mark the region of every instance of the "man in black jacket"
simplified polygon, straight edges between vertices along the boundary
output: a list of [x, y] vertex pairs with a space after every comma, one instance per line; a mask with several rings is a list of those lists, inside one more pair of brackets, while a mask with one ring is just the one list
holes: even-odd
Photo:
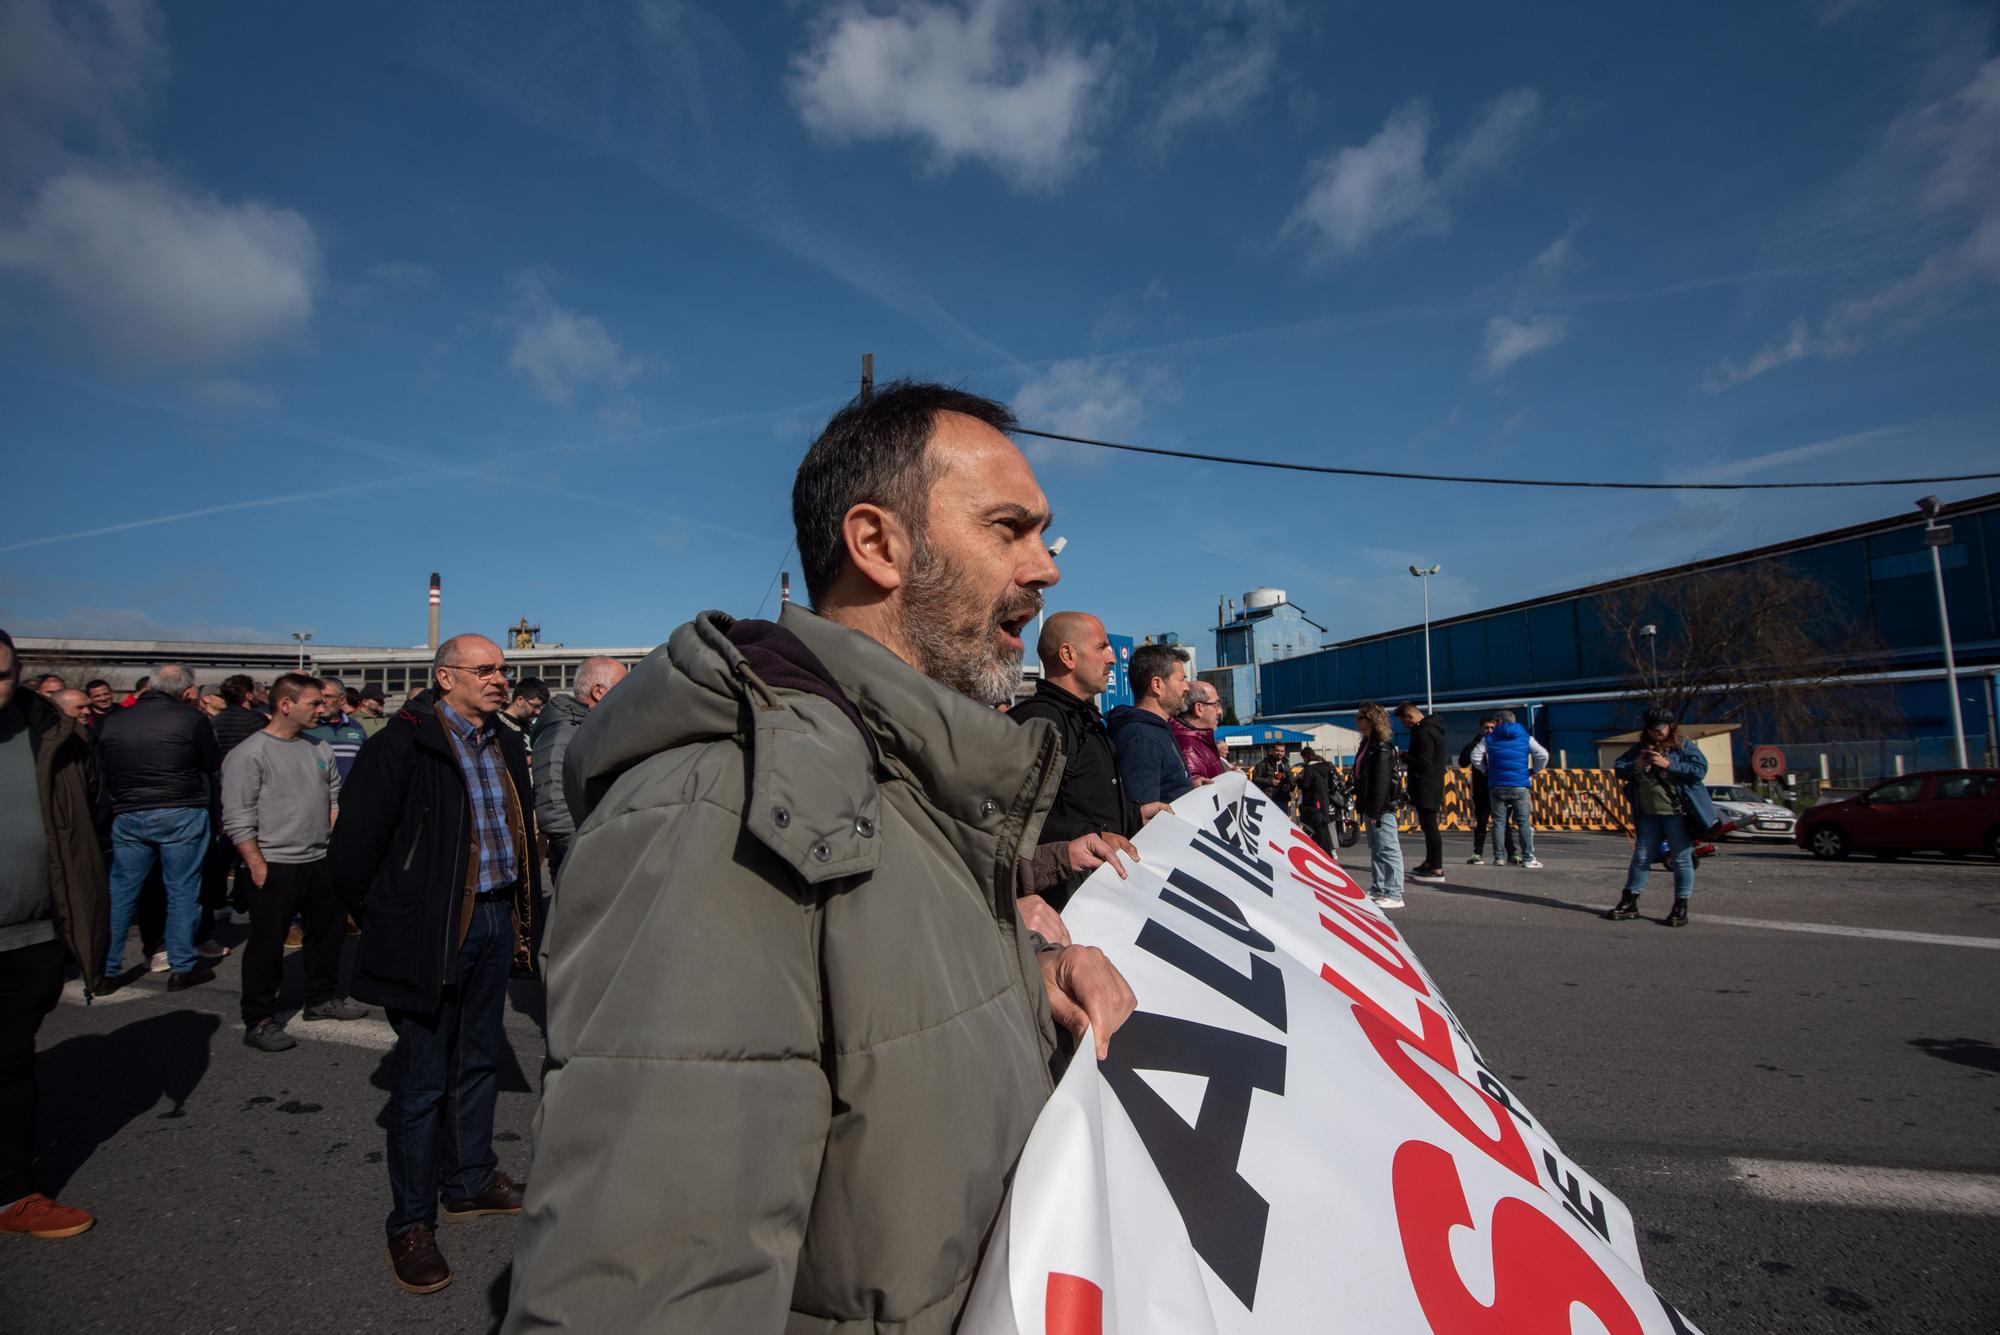
[[164, 943], [171, 972], [167, 988], [176, 991], [213, 980], [215, 973], [196, 950], [203, 860], [209, 846], [211, 785], [221, 760], [210, 722], [194, 704], [196, 685], [187, 668], [171, 663], [158, 666], [133, 704], [104, 718], [96, 744], [113, 811], [110, 934], [104, 973], [108, 981], [122, 974], [126, 937], [143, 884], [157, 861], [162, 871], [168, 903]]
[[1444, 781], [1447, 764], [1445, 731], [1442, 722], [1411, 703], [1406, 702], [1396, 707], [1396, 716], [1410, 731], [1410, 742], [1406, 752], [1407, 790], [1425, 840], [1425, 857], [1423, 863], [1409, 874], [1409, 879], [1431, 883], [1444, 883], [1443, 845], [1439, 822], [1439, 812], [1443, 804]]
[[[1056, 725], [1066, 765], [1055, 803], [1044, 825], [1040, 841], [1052, 844], [1106, 831], [1130, 838], [1141, 826], [1145, 813], [1125, 795], [1110, 734], [1094, 700], [1107, 686], [1116, 655], [1100, 620], [1084, 612], [1059, 612], [1047, 618], [1036, 647], [1044, 675], [1031, 699], [1013, 707], [1009, 715], [1016, 723], [1039, 717]], [[1059, 912], [1084, 876], [1079, 875], [1045, 896]]]
[[1298, 780], [1298, 822], [1322, 849], [1331, 855], [1335, 853], [1331, 827], [1333, 791], [1336, 780], [1331, 766], [1321, 758], [1312, 746], [1302, 748], [1304, 764]]
[[491, 1135], [509, 969], [528, 966], [533, 908], [540, 878], [530, 777], [520, 736], [493, 720], [508, 698], [503, 654], [497, 643], [467, 634], [443, 642], [433, 662], [433, 689], [412, 700], [359, 753], [345, 783], [329, 852], [335, 889], [364, 926], [352, 978], [353, 997], [384, 1006], [397, 1035], [386, 1120], [392, 1209], [386, 1221], [392, 1275], [405, 1290], [427, 1294], [447, 1286], [452, 1274], [434, 1239], [440, 1196], [448, 1219], [520, 1212], [523, 1188], [498, 1169]]

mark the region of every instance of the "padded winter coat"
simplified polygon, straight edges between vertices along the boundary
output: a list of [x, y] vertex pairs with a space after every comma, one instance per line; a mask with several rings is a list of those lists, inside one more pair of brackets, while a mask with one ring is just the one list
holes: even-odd
[[[789, 604], [776, 628], [707, 612], [679, 629], [592, 712], [571, 741], [564, 774], [577, 827], [548, 931], [548, 1059], [505, 1331], [713, 1331], [741, 1335], [952, 1330], [1019, 1153], [1052, 1085], [1053, 1032], [1031, 937], [1018, 926], [1016, 856], [1033, 848], [1062, 778], [1056, 730], [1042, 719], [1021, 725], [926, 678], [872, 639]], [[796, 643], [776, 660], [745, 655], [746, 634]]]

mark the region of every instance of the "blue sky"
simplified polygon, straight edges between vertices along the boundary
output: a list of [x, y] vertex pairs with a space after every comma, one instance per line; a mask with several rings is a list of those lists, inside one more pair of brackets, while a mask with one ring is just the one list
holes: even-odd
[[[1373, 467], [1677, 481], [1958, 473], [2000, 462], [2000, 48], [1988, 6], [1831, 0], [1670, 7], [1210, 3], [1065, 5], [1023, 0], [702, 6], [665, 3], [169, 6], [110, 0], [6, 0], [0, 4], [0, 360], [9, 502], [0, 532], [0, 623], [16, 633], [417, 643], [429, 571], [445, 573], [447, 630], [496, 631], [524, 613], [567, 644], [653, 644], [702, 607], [755, 614], [787, 549], [792, 467], [873, 351], [879, 376], [939, 376], [1013, 402], [1029, 425], [1169, 446]], [[1416, 621], [1411, 562], [1441, 563], [1432, 607], [1441, 616], [1908, 509], [1911, 489], [1745, 497], [1516, 492], [1260, 473], [1030, 445], [1069, 544], [1051, 606], [1095, 610], [1117, 631], [1195, 635], [1206, 661], [1217, 598], [1276, 583], [1341, 638]]]

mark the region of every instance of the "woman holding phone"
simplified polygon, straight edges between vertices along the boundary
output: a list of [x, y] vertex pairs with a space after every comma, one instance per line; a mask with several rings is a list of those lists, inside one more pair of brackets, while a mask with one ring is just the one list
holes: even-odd
[[1663, 924], [1675, 927], [1686, 926], [1694, 879], [1693, 843], [1696, 832], [1716, 825], [1718, 817], [1703, 782], [1707, 772], [1707, 759], [1693, 742], [1682, 739], [1673, 712], [1658, 707], [1645, 712], [1640, 740], [1616, 761], [1615, 772], [1625, 784], [1635, 828], [1634, 850], [1625, 886], [1618, 903], [1603, 915], [1611, 921], [1635, 918], [1652, 860], [1663, 842], [1667, 845], [1674, 878], [1674, 905]]

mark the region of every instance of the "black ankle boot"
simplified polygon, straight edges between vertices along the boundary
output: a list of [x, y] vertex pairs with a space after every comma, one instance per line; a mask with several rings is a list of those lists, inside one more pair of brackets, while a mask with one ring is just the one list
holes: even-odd
[[1689, 921], [1688, 912], [1688, 900], [1684, 898], [1677, 898], [1671, 911], [1664, 921], [1665, 925], [1672, 927], [1685, 927]]
[[1620, 899], [1615, 906], [1601, 915], [1607, 919], [1616, 921], [1630, 919], [1636, 917], [1639, 900], [1638, 895], [1631, 892], [1623, 892]]

